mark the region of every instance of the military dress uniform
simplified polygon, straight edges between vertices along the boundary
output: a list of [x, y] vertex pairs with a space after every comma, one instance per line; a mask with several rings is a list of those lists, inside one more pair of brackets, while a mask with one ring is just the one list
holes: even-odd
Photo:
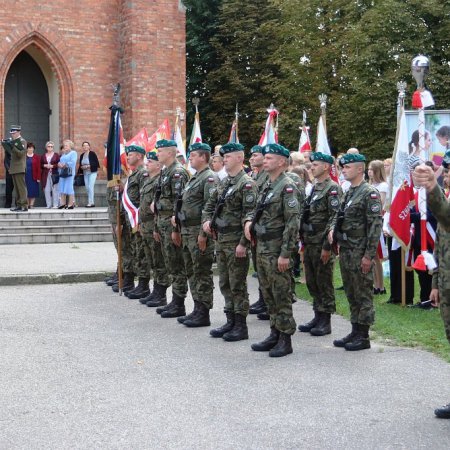
[[[246, 280], [249, 268], [249, 254], [242, 258], [237, 258], [235, 254], [236, 248], [239, 244], [248, 248], [250, 244], [244, 234], [244, 219], [256, 204], [257, 190], [255, 183], [243, 170], [233, 177], [227, 176], [213, 193], [203, 209], [202, 222], [215, 221], [215, 230], [217, 234], [216, 251], [219, 276], [219, 284], [221, 292], [225, 299], [225, 306], [224, 311], [228, 321], [221, 327], [210, 331], [210, 335], [214, 337], [220, 337], [228, 341], [235, 341], [249, 338], [246, 320], [249, 308], [247, 285]], [[237, 151], [243, 151], [244, 147], [240, 144], [228, 143], [223, 146], [221, 150], [224, 154]], [[220, 213], [215, 215], [217, 205], [219, 205], [223, 201]]]
[[[373, 303], [373, 271], [369, 270], [368, 274], [363, 274], [361, 268], [361, 261], [364, 256], [371, 260], [375, 257], [382, 227], [382, 206], [379, 192], [372, 186], [363, 180], [359, 186], [351, 186], [347, 192], [340, 209], [343, 215], [343, 219], [341, 224], [335, 219], [332, 226], [334, 230], [339, 248], [341, 273], [345, 292], [349, 303], [352, 327], [352, 331], [348, 336], [333, 342], [336, 347], [344, 347], [348, 350], [359, 350], [370, 347], [369, 334], [369, 328], [374, 322], [375, 313]], [[365, 162], [365, 157], [360, 154], [347, 154], [339, 160], [341, 165], [360, 162]]]
[[[153, 234], [155, 230], [155, 214], [151, 209], [151, 205], [154, 201], [155, 193], [159, 179], [159, 175], [151, 177], [149, 175], [145, 180], [140, 192], [140, 211], [139, 215], [140, 229], [145, 256], [149, 270], [153, 274], [154, 284], [152, 293], [140, 299], [140, 303], [146, 304], [156, 298], [167, 302], [166, 298], [166, 291], [171, 282], [168, 272], [165, 265], [161, 247], [161, 243], [156, 241]], [[146, 158], [157, 160], [156, 152], [147, 152]]]
[[[176, 160], [170, 166], [163, 169], [158, 183], [159, 197], [155, 198], [155, 208], [157, 212], [156, 226], [161, 238], [162, 251], [164, 259], [165, 265], [172, 281], [172, 291], [173, 297], [171, 303], [165, 306], [161, 306], [156, 310], [164, 318], [169, 318], [183, 316], [185, 315], [185, 308], [184, 303], [188, 289], [186, 272], [183, 259], [182, 248], [175, 245], [172, 240], [172, 231], [178, 231], [172, 226], [171, 219], [175, 212], [176, 202], [181, 196], [184, 188], [189, 179], [189, 174], [185, 168]], [[172, 147], [177, 145], [174, 141], [161, 140], [156, 143], [156, 148]]]
[[[202, 228], [202, 209], [216, 188], [218, 180], [211, 168], [207, 167], [194, 174], [183, 190], [181, 207], [177, 213], [179, 222], [181, 226], [182, 245], [184, 262], [191, 292], [194, 302], [194, 309], [192, 313], [186, 316], [177, 318], [179, 322], [189, 327], [210, 326], [209, 310], [213, 308], [213, 292], [214, 286], [212, 268], [214, 256], [214, 243], [211, 237], [206, 235]], [[195, 143], [189, 147], [190, 152], [199, 150], [211, 152], [209, 145], [202, 143]], [[206, 238], [206, 250], [200, 251], [197, 240], [199, 235]]]
[[[270, 351], [269, 355], [274, 357], [283, 356], [292, 352], [291, 335], [295, 333], [296, 326], [292, 310], [292, 289], [290, 269], [284, 272], [278, 270], [278, 257], [289, 258], [292, 266], [292, 253], [297, 241], [301, 210], [302, 207], [297, 197], [297, 190], [291, 179], [285, 173], [281, 173], [275, 181], [269, 182], [264, 190], [259, 196], [257, 206], [247, 217], [246, 221], [252, 221], [256, 243], [256, 253], [260, 287], [268, 309], [271, 332], [269, 337], [262, 342], [252, 345], [252, 349], [256, 351]], [[289, 158], [289, 151], [279, 144], [270, 144], [264, 147], [264, 154], [271, 153]]]
[[[304, 264], [306, 284], [313, 301], [314, 318], [309, 322], [298, 327], [299, 331], [308, 332], [316, 336], [321, 336], [331, 333], [330, 317], [336, 310], [333, 280], [335, 256], [331, 250], [331, 245], [328, 241], [328, 234], [339, 210], [342, 191], [339, 185], [329, 178], [314, 185], [311, 193], [306, 201], [301, 223], [301, 235], [304, 246]], [[311, 160], [322, 161], [333, 165], [333, 159], [330, 155], [326, 155], [319, 152], [311, 153]], [[325, 265], [321, 260], [321, 254], [323, 250], [331, 253], [329, 260]]]

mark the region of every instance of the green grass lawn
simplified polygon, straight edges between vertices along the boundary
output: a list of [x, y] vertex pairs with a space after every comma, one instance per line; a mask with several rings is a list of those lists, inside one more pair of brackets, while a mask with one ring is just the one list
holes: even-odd
[[[386, 295], [378, 295], [374, 296], [376, 314], [375, 323], [371, 330], [371, 336], [381, 343], [388, 345], [398, 345], [410, 347], [417, 347], [431, 351], [450, 363], [450, 347], [445, 335], [443, 324], [438, 309], [428, 310], [422, 310], [418, 308], [411, 308], [394, 305], [386, 304], [390, 294], [389, 279], [385, 279]], [[343, 290], [335, 290], [337, 313], [349, 319], [349, 309], [347, 300]], [[296, 284], [296, 293], [299, 298], [312, 301], [305, 284]], [[338, 264], [336, 263], [334, 279], [335, 288], [343, 285]], [[419, 288], [418, 280], [415, 276], [415, 304], [418, 298]], [[307, 317], [305, 322], [311, 318]]]

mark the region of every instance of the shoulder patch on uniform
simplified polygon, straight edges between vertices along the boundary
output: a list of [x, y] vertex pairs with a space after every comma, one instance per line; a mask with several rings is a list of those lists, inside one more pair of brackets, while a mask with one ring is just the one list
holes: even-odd
[[293, 198], [288, 201], [288, 206], [292, 208], [296, 206], [297, 205], [297, 201], [296, 198]]
[[176, 178], [180, 178], [181, 176], [181, 174], [177, 172], [175, 173], [174, 173], [173, 177]]
[[377, 199], [378, 197], [379, 196], [375, 193], [371, 193], [370, 196], [371, 199]]
[[208, 177], [207, 181], [210, 182], [214, 182], [214, 177]]
[[244, 185], [244, 189], [248, 190], [252, 189], [253, 186], [252, 183], [247, 183]]
[[144, 172], [146, 173], [143, 173], [143, 177], [148, 177], [149, 176], [148, 172]]
[[338, 194], [337, 190], [331, 190], [330, 193], [330, 195], [337, 196]]
[[334, 198], [330, 201], [331, 206], [335, 207], [339, 205], [339, 203], [338, 199]]
[[294, 188], [291, 186], [286, 186], [285, 188], [285, 192], [288, 193], [292, 193], [294, 192]]
[[378, 204], [373, 204], [371, 207], [371, 211], [374, 212], [379, 212], [380, 210], [380, 205]]
[[247, 204], [248, 203], [252, 203], [254, 200], [254, 196], [252, 194], [248, 194], [245, 199], [246, 199]]

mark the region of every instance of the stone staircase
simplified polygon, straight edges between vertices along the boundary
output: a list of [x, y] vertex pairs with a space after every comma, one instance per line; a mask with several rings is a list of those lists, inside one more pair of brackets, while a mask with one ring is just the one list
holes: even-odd
[[41, 208], [31, 209], [27, 212], [15, 213], [5, 209], [0, 209], [0, 245], [11, 244], [30, 244], [96, 242], [112, 241], [111, 229], [106, 208], [87, 208], [79, 207], [72, 210], [64, 210]]

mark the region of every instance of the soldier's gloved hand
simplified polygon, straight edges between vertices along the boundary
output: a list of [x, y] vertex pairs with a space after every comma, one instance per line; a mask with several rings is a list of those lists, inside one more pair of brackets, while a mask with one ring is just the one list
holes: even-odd
[[364, 256], [361, 261], [361, 270], [363, 274], [368, 274], [372, 267], [372, 260]]
[[211, 223], [210, 221], [206, 221], [206, 223], [205, 221], [202, 227], [204, 232], [208, 234], [208, 235], [212, 235], [212, 231], [210, 227], [210, 223]]
[[156, 242], [161, 242], [161, 238], [159, 233], [155, 231], [153, 233], [153, 237]]
[[199, 235], [197, 240], [198, 246], [200, 251], [203, 252], [206, 250], [207, 242], [207, 238], [208, 237]]
[[431, 300], [431, 303], [433, 307], [438, 307], [440, 302], [439, 292], [438, 289], [432, 289], [430, 293], [429, 299]]
[[235, 256], [238, 258], [245, 258], [247, 255], [247, 248], [244, 246], [240, 244], [238, 244], [235, 251]]
[[321, 254], [321, 260], [324, 265], [326, 265], [329, 261], [331, 255], [331, 251], [329, 251], [322, 249]]
[[434, 172], [432, 168], [424, 164], [420, 164], [422, 165], [417, 166], [412, 173], [412, 177], [415, 185], [417, 186], [424, 187], [428, 193], [433, 190], [437, 183], [436, 177]]
[[289, 268], [289, 258], [285, 258], [280, 256], [278, 259], [278, 268], [279, 272], [284, 272], [288, 270]]
[[172, 231], [171, 236], [173, 242], [175, 246], [180, 247], [182, 242], [181, 235], [179, 232]]
[[252, 240], [250, 231], [251, 223], [252, 222], [247, 221], [245, 224], [244, 231], [245, 237], [246, 237], [248, 241], [250, 241]]

